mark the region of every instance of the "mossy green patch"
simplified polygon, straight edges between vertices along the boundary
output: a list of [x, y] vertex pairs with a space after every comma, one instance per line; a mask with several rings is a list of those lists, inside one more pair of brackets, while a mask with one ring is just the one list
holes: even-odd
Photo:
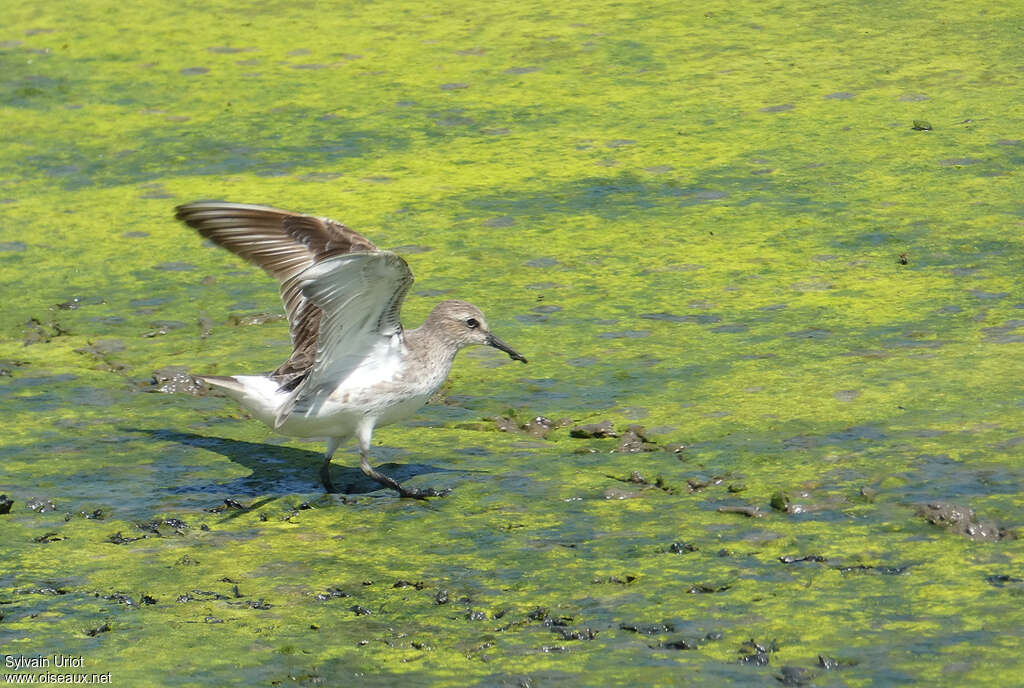
[[[777, 685], [808, 670], [815, 685], [1010, 685], [1022, 672], [1022, 497], [1024, 294], [1018, 274], [1022, 250], [1019, 8], [1011, 4], [677, 4], [287, 3], [126, 4], [92, 0], [70, 6], [13, 3], [0, 34], [0, 277], [6, 298], [0, 313], [0, 490], [15, 501], [0, 522], [0, 649], [6, 657], [83, 656], [82, 672], [110, 673], [113, 685], [339, 684], [346, 685]], [[315, 479], [324, 443], [282, 439], [221, 398], [160, 394], [150, 376], [167, 365], [215, 375], [270, 370], [288, 354], [287, 323], [244, 316], [280, 310], [273, 281], [172, 221], [174, 205], [200, 197], [266, 203], [336, 218], [406, 256], [418, 278], [404, 312], [414, 327], [440, 298], [466, 298], [483, 307], [494, 330], [531, 360], [524, 368], [487, 349], [463, 352], [440, 402], [376, 434], [375, 459], [421, 486], [454, 487], [452, 496], [420, 504], [365, 490], [351, 454], [335, 457], [336, 480], [352, 492], [324, 497]], [[638, 423], [655, 451], [619, 452], [624, 438], [574, 439], [569, 427], [608, 419], [620, 434]], [[935, 526], [919, 509], [930, 502], [973, 507], [976, 528]], [[513, 415], [520, 425], [539, 415], [571, 421], [542, 437], [499, 430], [492, 417]]]

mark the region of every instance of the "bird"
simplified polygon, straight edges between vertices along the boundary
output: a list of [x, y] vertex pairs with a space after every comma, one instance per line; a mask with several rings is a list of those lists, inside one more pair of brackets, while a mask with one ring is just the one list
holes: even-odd
[[294, 349], [288, 359], [271, 373], [196, 376], [206, 384], [226, 394], [271, 428], [287, 436], [327, 438], [327, 450], [318, 475], [327, 492], [337, 492], [330, 475], [330, 464], [337, 449], [353, 435], [358, 441], [362, 473], [405, 498], [423, 499], [447, 495], [451, 491], [408, 487], [371, 466], [369, 450], [374, 428], [410, 417], [442, 387], [460, 350], [478, 344], [492, 347], [525, 364], [528, 360], [492, 332], [481, 309], [465, 300], [446, 300], [437, 304], [420, 327], [405, 331], [400, 320], [401, 306], [415, 278], [405, 260], [395, 253], [377, 248], [368, 238], [337, 221], [268, 206], [218, 201], [196, 201], [176, 207], [176, 218], [207, 239], [258, 266], [278, 281]]

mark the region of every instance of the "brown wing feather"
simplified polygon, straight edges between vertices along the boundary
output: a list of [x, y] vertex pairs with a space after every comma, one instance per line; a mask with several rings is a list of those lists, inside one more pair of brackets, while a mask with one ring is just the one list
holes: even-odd
[[315, 360], [322, 311], [303, 296], [296, 277], [304, 270], [315, 263], [329, 257], [356, 251], [376, 251], [377, 247], [364, 236], [336, 221], [265, 206], [214, 201], [200, 201], [179, 206], [176, 210], [176, 218], [194, 228], [204, 237], [263, 269], [280, 282], [280, 292], [290, 324], [293, 352], [289, 359], [272, 374], [284, 386], [293, 386], [305, 375]]

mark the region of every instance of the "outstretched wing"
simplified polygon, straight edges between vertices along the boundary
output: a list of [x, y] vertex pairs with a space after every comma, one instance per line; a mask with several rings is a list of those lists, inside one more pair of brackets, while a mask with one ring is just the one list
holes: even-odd
[[366, 237], [336, 221], [265, 206], [214, 201], [199, 201], [180, 206], [176, 210], [176, 218], [198, 230], [201, 235], [263, 269], [280, 282], [280, 291], [290, 325], [293, 352], [289, 360], [272, 373], [283, 385], [294, 383], [313, 366], [318, 346], [317, 338], [320, 330], [321, 310], [304, 295], [297, 279], [302, 272], [320, 261], [355, 251], [370, 252], [378, 250]]
[[384, 368], [398, 360], [403, 343], [403, 332], [400, 317], [401, 306], [414, 278], [405, 260], [390, 251], [351, 253], [326, 259], [315, 264], [296, 276], [296, 282], [304, 298], [323, 313], [320, 321], [315, 360], [309, 372], [295, 389], [291, 398], [279, 411], [275, 424], [279, 427], [289, 415], [315, 412], [342, 381], [368, 363], [375, 369]]

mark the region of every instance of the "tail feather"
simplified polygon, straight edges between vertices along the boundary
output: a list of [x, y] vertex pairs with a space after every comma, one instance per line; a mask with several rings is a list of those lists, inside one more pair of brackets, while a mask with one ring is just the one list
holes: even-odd
[[215, 388], [230, 393], [240, 394], [244, 392], [244, 387], [241, 382], [234, 377], [230, 376], [208, 375], [197, 375], [196, 377], [208, 385]]

